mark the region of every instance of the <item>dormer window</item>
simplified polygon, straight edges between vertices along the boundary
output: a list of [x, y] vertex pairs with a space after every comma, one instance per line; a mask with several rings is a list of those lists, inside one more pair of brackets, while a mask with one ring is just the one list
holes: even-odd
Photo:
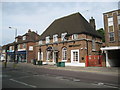
[[46, 39], [46, 43], [50, 43], [50, 36], [47, 36]]
[[15, 42], [18, 42], [18, 38], [17, 39], [16, 37]]
[[72, 40], [74, 40], [78, 39], [78, 34], [73, 34], [72, 36]]
[[65, 41], [68, 40], [64, 37], [68, 34], [66, 33], [62, 33], [61, 36], [61, 41]]
[[26, 40], [26, 36], [23, 36], [23, 40]]
[[57, 42], [58, 40], [58, 35], [56, 34], [54, 35], [53, 36], [53, 42]]
[[40, 40], [39, 43], [39, 45], [42, 45], [42, 40]]

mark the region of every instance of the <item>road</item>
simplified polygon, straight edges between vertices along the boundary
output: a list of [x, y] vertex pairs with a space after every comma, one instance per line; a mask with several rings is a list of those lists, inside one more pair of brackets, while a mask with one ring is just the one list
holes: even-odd
[[114, 89], [118, 88], [118, 77], [116, 76], [106, 75], [84, 72], [67, 71], [63, 70], [49, 69], [40, 67], [40, 68], [35, 66], [31, 66], [26, 64], [25, 66], [23, 63], [23, 66], [19, 66], [18, 68], [14, 69], [10, 67], [2, 69], [2, 88], [114, 88]]

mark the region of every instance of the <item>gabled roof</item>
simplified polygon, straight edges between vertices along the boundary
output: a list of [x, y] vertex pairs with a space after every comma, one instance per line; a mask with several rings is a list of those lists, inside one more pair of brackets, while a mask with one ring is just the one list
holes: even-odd
[[81, 33], [90, 35], [101, 38], [101, 37], [97, 31], [93, 29], [93, 27], [89, 24], [91, 23], [87, 23], [89, 22], [79, 13], [76, 13], [71, 15], [58, 19], [56, 19], [43, 33], [42, 35], [41, 33], [40, 39], [45, 39], [46, 36], [50, 36], [52, 38], [54, 34], [58, 34], [59, 38], [61, 35], [61, 33], [63, 33], [67, 32], [69, 34], [67, 35], [75, 34], [79, 34]]

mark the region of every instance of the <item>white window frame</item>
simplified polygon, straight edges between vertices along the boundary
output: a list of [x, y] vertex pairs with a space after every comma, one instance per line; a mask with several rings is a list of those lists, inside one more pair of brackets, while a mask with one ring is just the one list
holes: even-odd
[[18, 38], [17, 39], [16, 37], [15, 42], [18, 42]]
[[41, 52], [41, 56], [40, 57], [40, 52], [38, 52], [38, 61], [40, 61], [40, 58], [42, 62], [43, 60], [43, 52]]
[[23, 36], [23, 40], [26, 40], [26, 36]]
[[62, 61], [67, 61], [67, 48], [65, 47], [63, 48], [62, 49]]
[[[109, 32], [109, 42], [114, 42], [115, 41], [115, 36], [114, 32]], [[113, 36], [114, 40], [111, 41], [110, 37], [111, 39]], [[110, 35], [111, 34], [113, 35]]]
[[41, 39], [39, 42], [39, 45], [42, 45], [43, 43]]
[[108, 26], [113, 26], [113, 17], [108, 17]]
[[62, 33], [61, 36], [61, 41], [66, 41], [65, 37], [67, 33]]
[[120, 42], [120, 30], [118, 30], [118, 34], [119, 40]]
[[47, 36], [46, 39], [46, 44], [49, 43], [50, 43], [50, 36]]
[[23, 43], [23, 49], [27, 48], [26, 47], [26, 43]]
[[92, 40], [92, 51], [95, 51], [96, 49], [96, 45], [95, 40]]
[[54, 35], [53, 36], [53, 42], [58, 42], [58, 35], [56, 34]]
[[118, 21], [118, 25], [120, 25], [120, 15], [117, 16]]
[[[71, 63], [79, 63], [80, 59], [79, 49], [75, 50], [71, 50]], [[78, 61], [73, 61], [73, 56], [74, 58], [73, 52], [77, 52], [78, 54], [78, 59], [77, 57]]]
[[78, 34], [73, 34], [72, 36], [72, 40], [77, 40], [78, 38]]
[[18, 49], [20, 49], [20, 44], [18, 44]]
[[14, 46], [10, 46], [9, 50], [12, 50], [12, 47]]

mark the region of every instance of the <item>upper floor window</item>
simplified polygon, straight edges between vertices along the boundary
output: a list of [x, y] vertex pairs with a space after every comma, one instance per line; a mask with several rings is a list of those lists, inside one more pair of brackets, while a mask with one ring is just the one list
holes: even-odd
[[26, 36], [23, 36], [23, 40], [26, 40]]
[[116, 17], [118, 18], [118, 24], [120, 24], [120, 15]]
[[95, 51], [96, 50], [95, 41], [96, 40], [92, 40], [92, 50]]
[[20, 49], [20, 43], [18, 46], [18, 49]]
[[12, 50], [12, 46], [10, 46], [9, 50]]
[[78, 34], [73, 34], [72, 36], [72, 40], [74, 40], [78, 39]]
[[47, 36], [46, 39], [46, 43], [50, 43], [50, 36]]
[[39, 45], [43, 44], [41, 39], [39, 42]]
[[58, 40], [58, 35], [56, 34], [54, 35], [53, 36], [53, 42], [57, 42]]
[[24, 42], [23, 47], [24, 48], [26, 48], [26, 44]]
[[15, 42], [18, 42], [18, 38], [17, 39], [16, 37]]
[[113, 17], [109, 17], [108, 20], [108, 26], [113, 26]]
[[66, 41], [67, 40], [65, 36], [68, 34], [66, 33], [62, 33], [61, 35], [61, 39], [62, 41]]
[[109, 40], [110, 42], [114, 41], [114, 32], [110, 32], [109, 35]]
[[120, 40], [120, 29], [119, 32], [118, 36], [119, 34], [119, 42]]

